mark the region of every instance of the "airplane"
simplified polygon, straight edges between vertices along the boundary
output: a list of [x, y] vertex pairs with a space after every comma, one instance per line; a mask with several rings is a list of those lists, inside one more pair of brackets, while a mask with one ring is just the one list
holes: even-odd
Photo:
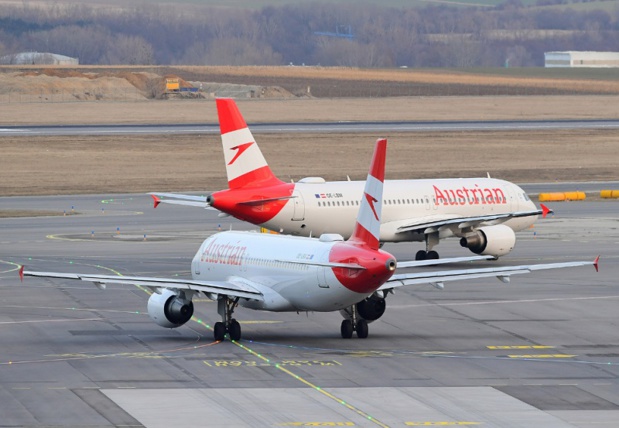
[[[272, 172], [236, 104], [233, 99], [216, 99], [229, 188], [215, 192], [205, 197], [172, 193], [152, 193], [155, 209], [161, 202], [213, 209], [279, 233], [303, 236], [319, 236], [325, 233], [336, 233], [346, 238], [351, 236], [364, 185], [363, 181], [340, 181], [328, 182], [319, 177], [304, 178], [294, 183], [285, 183]], [[390, 180], [385, 182], [383, 205], [383, 217], [380, 233], [380, 242], [395, 242], [412, 241], [425, 242], [425, 249], [416, 253], [415, 260], [438, 259], [440, 254], [433, 248], [444, 238], [455, 237], [460, 238], [460, 245], [479, 255], [490, 255], [496, 258], [511, 253], [516, 241], [515, 231], [528, 229], [540, 215], [545, 216], [552, 211], [542, 203], [539, 210], [523, 190], [512, 182], [489, 178]]]
[[[280, 312], [326, 312], [339, 311], [344, 318], [339, 329], [342, 338], [351, 338], [355, 331], [358, 338], [368, 338], [368, 324], [380, 318], [386, 310], [386, 295], [399, 286], [428, 283], [442, 289], [447, 281], [495, 276], [507, 283], [512, 275], [531, 272], [535, 270], [594, 265], [597, 271], [598, 260], [531, 265], [395, 274], [398, 263], [393, 255], [381, 249], [379, 240], [387, 141], [382, 139], [377, 141], [353, 230], [348, 241], [338, 234], [324, 234], [317, 238], [257, 233], [245, 231], [227, 231], [214, 234], [202, 243], [191, 263], [191, 279], [138, 277], [72, 273], [26, 271], [22, 265], [19, 272], [22, 282], [25, 276], [90, 281], [102, 289], [109, 283], [145, 286], [153, 291], [147, 305], [149, 315], [160, 327], [175, 328], [188, 322], [194, 314], [193, 297], [202, 294], [216, 302], [221, 321], [214, 323], [213, 332], [215, 341], [223, 341], [227, 335], [233, 341], [241, 340], [241, 325], [233, 316], [236, 306], [257, 310]], [[402, 262], [400, 268], [431, 265], [466, 259], [487, 257], [472, 256], [463, 258]]]

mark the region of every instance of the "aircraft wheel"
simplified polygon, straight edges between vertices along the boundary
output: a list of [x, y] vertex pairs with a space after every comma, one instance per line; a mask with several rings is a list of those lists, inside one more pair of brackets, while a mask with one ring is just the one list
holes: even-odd
[[427, 253], [427, 259], [431, 260], [438, 259], [439, 259], [439, 255], [436, 251], [432, 250]]
[[368, 337], [369, 330], [367, 321], [365, 319], [361, 319], [357, 322], [356, 327], [357, 337], [361, 339], [364, 339]]
[[427, 256], [427, 255], [426, 251], [422, 250], [420, 250], [416, 253], [415, 258], [415, 260], [419, 261], [426, 260]]
[[225, 325], [221, 322], [216, 322], [213, 329], [214, 333], [214, 339], [217, 341], [223, 341], [225, 337]]
[[241, 328], [240, 324], [237, 320], [233, 319], [230, 323], [228, 330], [229, 336], [231, 340], [236, 341], [240, 340], [241, 336]]
[[351, 321], [347, 319], [346, 319], [342, 321], [341, 328], [341, 334], [342, 338], [346, 339], [350, 339], [352, 337], [353, 333], [353, 325]]

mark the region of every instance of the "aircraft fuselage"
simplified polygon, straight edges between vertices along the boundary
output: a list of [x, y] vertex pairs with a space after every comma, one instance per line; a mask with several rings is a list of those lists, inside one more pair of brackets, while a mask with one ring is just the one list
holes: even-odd
[[[192, 261], [192, 275], [195, 280], [224, 281], [249, 286], [261, 291], [265, 301], [240, 300], [239, 305], [253, 309], [275, 311], [335, 311], [349, 307], [370, 295], [392, 275], [393, 271], [384, 268], [394, 257], [381, 250], [375, 251], [342, 241], [340, 237], [332, 235], [317, 239], [230, 231], [215, 234], [204, 241]], [[332, 266], [337, 263], [354, 264], [363, 268], [353, 269]]]

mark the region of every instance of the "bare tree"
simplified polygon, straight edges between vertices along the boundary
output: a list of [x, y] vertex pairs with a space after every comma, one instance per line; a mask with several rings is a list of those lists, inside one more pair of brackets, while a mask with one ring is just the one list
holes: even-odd
[[[79, 58], [82, 64], [126, 63], [131, 64], [251, 64], [314, 63], [366, 67], [414, 66], [437, 67], [499, 66], [508, 58], [513, 65], [542, 65], [544, 50], [616, 50], [619, 37], [619, 10], [581, 10], [568, 6], [529, 7], [520, 0], [507, 0], [495, 8], [455, 7], [436, 3], [422, 8], [393, 8], [359, 2], [302, 2], [275, 7], [270, 6], [255, 10], [235, 8], [216, 8], [200, 5], [166, 5], [149, 3], [106, 9], [82, 3], [8, 4], [0, 8], [0, 46], [8, 53], [27, 51], [51, 52]], [[323, 32], [341, 33], [343, 29], [349, 40], [320, 36]]]
[[145, 40], [141, 37], [133, 36], [120, 35], [114, 38], [105, 55], [105, 61], [109, 64], [116, 65], [120, 64], [135, 65], [150, 65], [154, 63], [154, 51], [152, 46]]
[[264, 43], [257, 42], [253, 43], [250, 40], [237, 38], [227, 38], [225, 39], [215, 39], [211, 41], [204, 55], [202, 64], [211, 65], [234, 65], [238, 66], [245, 65], [282, 65], [282, 56], [274, 52], [270, 46]]

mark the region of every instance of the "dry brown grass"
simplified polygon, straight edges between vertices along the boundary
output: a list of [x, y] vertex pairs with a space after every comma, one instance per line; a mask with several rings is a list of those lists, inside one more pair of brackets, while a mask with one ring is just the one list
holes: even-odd
[[361, 69], [345, 67], [290, 67], [256, 66], [239, 67], [225, 66], [212, 67], [198, 66], [183, 66], [176, 68], [198, 74], [211, 75], [215, 74], [256, 78], [257, 77], [306, 79], [310, 81], [328, 79], [341, 81], [418, 83], [431, 84], [455, 84], [485, 86], [494, 86], [533, 87], [575, 90], [586, 92], [618, 93], [619, 89], [619, 82], [615, 79], [601, 80], [565, 79], [537, 77], [505, 76], [456, 72], [452, 70], [394, 69]]
[[42, 210], [0, 210], [0, 218], [9, 218], [32, 217], [39, 217], [60, 216], [67, 214], [58, 211]]
[[[403, 97], [389, 98], [283, 99], [238, 100], [238, 105], [248, 123], [267, 122], [365, 121], [454, 121], [573, 119], [619, 119], [619, 96], [514, 96], [510, 97]], [[152, 100], [136, 102], [78, 102], [56, 103], [20, 103], [1, 105], [0, 126], [18, 125], [65, 124], [141, 124], [172, 123], [218, 123], [214, 100], [176, 100], [156, 101]]]
[[[274, 172], [283, 179], [299, 179], [305, 176], [322, 176], [330, 180], [365, 178], [374, 139], [385, 136], [389, 138], [388, 179], [437, 177], [482, 176], [489, 172], [492, 176], [518, 182], [619, 180], [617, 165], [619, 157], [619, 130], [550, 130], [546, 131], [459, 132], [435, 132], [371, 134], [257, 134], [257, 139]], [[0, 196], [57, 194], [211, 190], [227, 187], [219, 135], [166, 135], [52, 137], [0, 137], [2, 164], [0, 171]], [[576, 119], [619, 118], [619, 97], [612, 96], [556, 97], [467, 97], [431, 98], [254, 100], [240, 101], [238, 105], [248, 122], [280, 121], [455, 120]], [[100, 102], [19, 104], [3, 105], [0, 125], [124, 123], [216, 123], [215, 102], [209, 101]]]
[[[0, 170], [0, 196], [22, 195], [142, 192], [155, 191], [200, 191], [220, 189], [227, 186], [219, 136], [173, 135], [141, 135], [137, 136], [40, 137], [3, 137], [0, 141], [0, 149], [3, 155], [3, 166]], [[611, 180], [618, 180], [617, 163], [619, 156], [619, 130], [593, 130], [587, 131], [471, 132], [390, 134], [386, 176], [390, 179], [471, 176], [485, 176], [488, 171], [493, 177], [519, 182]], [[366, 174], [374, 140], [382, 135], [362, 134], [302, 134], [298, 135], [260, 134], [257, 139], [274, 172], [284, 180], [297, 180], [305, 176], [323, 176], [328, 180], [355, 179], [363, 179]]]

